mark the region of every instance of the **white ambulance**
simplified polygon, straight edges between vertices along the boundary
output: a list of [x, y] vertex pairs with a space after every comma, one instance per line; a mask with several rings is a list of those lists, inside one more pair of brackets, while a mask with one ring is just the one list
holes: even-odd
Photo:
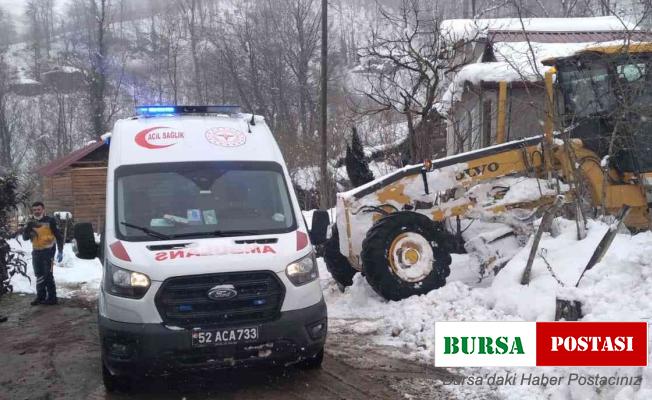
[[326, 308], [320, 287], [314, 251], [309, 236], [320, 241], [324, 239], [328, 218], [322, 212], [315, 215], [313, 232], [308, 232], [281, 153], [263, 117], [241, 114], [234, 106], [151, 106], [139, 108], [137, 117], [117, 121], [111, 134], [107, 180], [106, 222], [100, 246], [95, 250], [89, 224], [79, 224], [75, 230], [78, 256], [85, 258], [99, 256], [104, 266], [103, 282], [98, 304], [104, 382], [108, 390], [128, 389], [142, 373], [163, 373], [172, 370], [238, 367], [266, 363], [317, 367], [321, 364], [327, 329]]

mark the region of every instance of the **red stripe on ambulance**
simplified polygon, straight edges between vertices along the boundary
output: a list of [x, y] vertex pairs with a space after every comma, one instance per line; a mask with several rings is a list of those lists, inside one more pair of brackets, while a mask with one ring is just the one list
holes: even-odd
[[131, 260], [129, 255], [123, 244], [119, 240], [108, 246], [111, 250], [111, 251], [115, 257], [121, 260], [130, 262]]
[[155, 253], [154, 257], [156, 261], [162, 261], [189, 258], [199, 256], [213, 256], [226, 255], [249, 254], [276, 254], [276, 250], [271, 245], [263, 245], [265, 246], [225, 247], [219, 247], [203, 249], [172, 250], [159, 252]]
[[134, 139], [139, 146], [149, 149], [163, 149], [174, 145], [184, 139], [184, 132], [165, 126], [158, 126], [145, 129], [137, 133]]

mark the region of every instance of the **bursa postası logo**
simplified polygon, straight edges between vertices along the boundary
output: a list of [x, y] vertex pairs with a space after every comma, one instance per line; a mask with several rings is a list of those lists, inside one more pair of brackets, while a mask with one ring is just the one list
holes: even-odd
[[466, 366], [470, 367], [527, 366], [647, 366], [647, 339], [648, 327], [646, 322], [436, 322], [435, 327], [435, 365], [439, 367], [449, 367]]

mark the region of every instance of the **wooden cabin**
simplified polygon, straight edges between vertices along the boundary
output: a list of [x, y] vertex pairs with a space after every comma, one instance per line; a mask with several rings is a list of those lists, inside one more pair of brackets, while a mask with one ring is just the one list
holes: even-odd
[[91, 222], [96, 233], [104, 228], [104, 222], [106, 191], [106, 181], [109, 145], [101, 141], [92, 143], [65, 156], [55, 160], [35, 171], [41, 178], [42, 199], [50, 216], [55, 211], [70, 211], [75, 222]]

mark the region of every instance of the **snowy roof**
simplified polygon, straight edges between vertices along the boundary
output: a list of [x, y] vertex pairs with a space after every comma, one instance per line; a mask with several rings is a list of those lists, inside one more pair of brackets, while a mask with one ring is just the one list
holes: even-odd
[[595, 42], [606, 42], [610, 41], [621, 40], [626, 37], [633, 41], [643, 41], [650, 40], [651, 36], [651, 32], [639, 31], [567, 31], [563, 32], [553, 31], [528, 31], [518, 30], [516, 31], [489, 31], [487, 38], [489, 42], [519, 42], [528, 41], [542, 43], [572, 43]]
[[440, 28], [444, 35], [454, 40], [485, 38], [492, 32], [522, 31], [533, 32], [603, 32], [636, 30], [635, 25], [613, 16], [604, 17], [572, 18], [526, 18], [522, 19], [516, 18], [482, 19], [452, 19], [442, 21]]
[[[489, 42], [482, 45], [490, 46], [496, 61], [489, 62], [480, 62], [464, 66], [458, 71], [438, 104], [438, 111], [443, 114], [447, 113], [452, 105], [461, 98], [466, 82], [476, 85], [482, 82], [537, 82], [542, 80], [545, 73], [550, 67], [544, 65], [542, 61], [562, 57], [567, 57], [579, 52], [599, 46], [611, 45], [620, 48], [631, 40], [652, 41], [652, 33], [645, 31], [629, 32], [625, 33], [623, 23], [615, 17], [601, 17], [597, 18], [539, 18], [524, 20], [524, 24], [529, 21], [529, 26], [538, 29], [547, 25], [549, 30], [561, 27], [560, 20], [568, 21], [565, 25], [567, 29], [564, 33], [552, 30], [548, 32], [538, 31], [529, 32], [505, 30], [499, 33], [488, 31]], [[472, 22], [492, 27], [506, 26], [511, 29], [514, 19], [502, 19], [500, 20], [451, 20], [443, 22], [460, 22], [451, 26], [458, 29], [465, 25], [459, 21]], [[620, 24], [621, 32], [616, 31], [599, 33], [595, 32], [582, 32], [579, 28], [586, 27], [589, 20], [597, 20], [596, 27], [603, 28], [615, 19]], [[572, 42], [579, 38], [592, 38], [584, 42]], [[538, 43], [534, 38], [544, 38]], [[506, 21], [502, 26], [497, 21]], [[509, 39], [504, 41], [498, 41], [499, 38]], [[520, 35], [522, 40], [514, 41]], [[556, 38], [560, 42], [552, 42]]]
[[567, 43], [503, 42], [493, 44], [493, 48], [496, 59], [496, 63], [483, 63], [486, 64], [502, 64], [507, 73], [501, 73], [500, 69], [496, 72], [489, 71], [480, 76], [470, 77], [468, 78], [478, 84], [480, 77], [483, 81], [494, 82], [503, 80], [510, 81], [524, 80], [531, 81], [540, 81], [543, 77], [543, 73], [549, 68], [542, 65], [542, 60], [560, 57], [566, 57], [574, 54], [579, 51], [595, 46], [596, 42], [578, 43]]
[[532, 82], [540, 81], [549, 67], [542, 64], [542, 60], [559, 57], [569, 56], [581, 50], [594, 46], [597, 43], [541, 43], [514, 42], [510, 43], [493, 43], [494, 54], [496, 58], [495, 62], [474, 63], [465, 66], [460, 69], [443, 95], [439, 107], [439, 112], [446, 113], [454, 103], [460, 99], [464, 90], [464, 86], [466, 82], [476, 85], [482, 82], [498, 82], [502, 81], [513, 82], [517, 81]]

